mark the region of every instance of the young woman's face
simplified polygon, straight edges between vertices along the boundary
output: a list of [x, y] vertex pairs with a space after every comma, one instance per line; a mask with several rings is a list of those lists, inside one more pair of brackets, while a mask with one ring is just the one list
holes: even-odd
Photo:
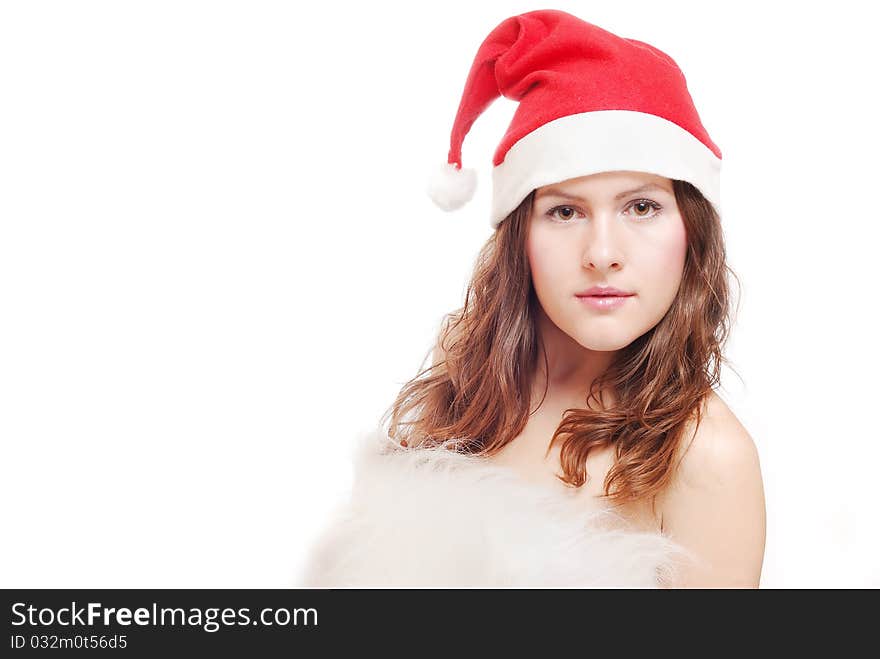
[[[616, 171], [575, 178], [537, 189], [529, 226], [526, 249], [537, 298], [550, 321], [584, 348], [600, 351], [614, 351], [624, 347], [655, 326], [671, 306], [680, 284], [686, 253], [686, 230], [676, 203], [671, 180], [648, 173]], [[610, 286], [633, 294], [614, 306], [603, 307], [593, 298], [580, 298], [578, 294], [594, 286]]]

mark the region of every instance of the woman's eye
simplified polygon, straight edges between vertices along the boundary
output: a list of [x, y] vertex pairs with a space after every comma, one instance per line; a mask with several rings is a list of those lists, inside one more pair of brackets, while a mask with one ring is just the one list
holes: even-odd
[[553, 219], [559, 218], [557, 221], [567, 222], [574, 218], [577, 212], [573, 207], [567, 206], [558, 206], [550, 209], [546, 214]]
[[[650, 200], [638, 200], [630, 204], [635, 216], [641, 218], [649, 218], [659, 213], [661, 209], [660, 205]], [[653, 210], [653, 215], [648, 213]]]

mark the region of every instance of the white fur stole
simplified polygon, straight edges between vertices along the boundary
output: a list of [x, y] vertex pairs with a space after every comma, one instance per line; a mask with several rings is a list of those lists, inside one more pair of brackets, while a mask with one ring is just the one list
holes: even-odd
[[548, 487], [527, 483], [511, 469], [445, 448], [399, 448], [381, 430], [360, 434], [355, 453], [351, 498], [340, 507], [308, 555], [300, 581], [302, 587], [557, 587], [656, 588], [669, 583], [687, 553], [663, 534], [627, 529], [623, 519], [608, 509], [585, 511], [583, 501]]

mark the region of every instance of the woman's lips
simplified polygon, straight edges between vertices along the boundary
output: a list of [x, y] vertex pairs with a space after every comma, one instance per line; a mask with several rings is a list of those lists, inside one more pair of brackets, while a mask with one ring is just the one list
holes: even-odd
[[619, 308], [627, 302], [635, 294], [626, 296], [600, 296], [596, 295], [588, 296], [576, 296], [582, 303], [593, 309], [600, 310], [611, 310]]

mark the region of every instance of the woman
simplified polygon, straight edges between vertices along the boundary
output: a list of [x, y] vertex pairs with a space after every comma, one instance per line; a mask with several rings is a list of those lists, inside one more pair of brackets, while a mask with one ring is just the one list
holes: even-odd
[[765, 513], [760, 467], [754, 441], [712, 388], [717, 385], [729, 323], [727, 272], [719, 209], [720, 151], [703, 128], [679, 68], [669, 56], [644, 42], [622, 38], [564, 12], [544, 9], [508, 18], [492, 31], [476, 53], [455, 121], [448, 160], [429, 190], [435, 202], [448, 211], [459, 207], [474, 194], [474, 171], [461, 169], [461, 143], [476, 118], [500, 94], [520, 104], [494, 157], [492, 236], [483, 248], [461, 309], [449, 315], [441, 330], [431, 367], [406, 384], [382, 419], [391, 425], [366, 435], [357, 456], [352, 496], [311, 552], [303, 584], [317, 586], [507, 586], [758, 587], [764, 551]]

